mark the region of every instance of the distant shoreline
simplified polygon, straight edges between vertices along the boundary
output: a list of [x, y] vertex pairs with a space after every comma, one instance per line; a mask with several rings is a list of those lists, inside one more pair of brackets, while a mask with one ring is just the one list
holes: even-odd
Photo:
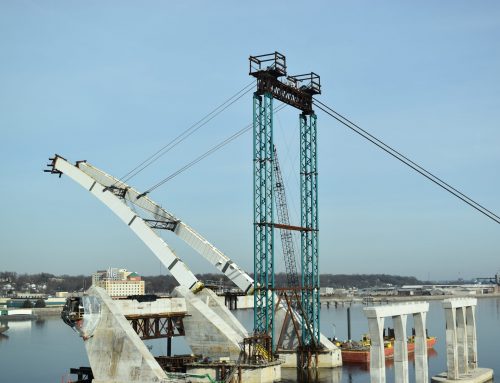
[[56, 316], [60, 316], [63, 307], [62, 306], [60, 307], [54, 307], [36, 308], [32, 308], [33, 312], [33, 314], [37, 315], [39, 318]]
[[[474, 298], [481, 299], [496, 298], [500, 297], [500, 293], [489, 293], [491, 294], [475, 295], [450, 295], [428, 296], [384, 296], [372, 297], [373, 299], [367, 302], [361, 297], [349, 298], [345, 298], [330, 296], [321, 296], [320, 299], [322, 304], [330, 303], [334, 305], [336, 303], [341, 305], [350, 304], [363, 304], [367, 305], [378, 304], [419, 301], [438, 301], [453, 298]], [[47, 307], [45, 308], [32, 308], [34, 314], [41, 318], [48, 317], [55, 317], [60, 316], [63, 307]]]
[[[348, 302], [357, 303], [365, 303], [369, 305], [373, 303], [400, 302], [425, 301], [436, 301], [453, 298], [472, 298], [483, 299], [500, 297], [500, 292], [498, 293], [492, 293], [476, 295], [459, 294], [451, 295], [440, 295], [428, 296], [424, 295], [410, 296], [382, 296], [362, 297], [346, 298], [331, 296], [321, 296], [320, 299], [322, 303], [350, 303]], [[370, 298], [370, 300], [366, 302], [366, 298]]]

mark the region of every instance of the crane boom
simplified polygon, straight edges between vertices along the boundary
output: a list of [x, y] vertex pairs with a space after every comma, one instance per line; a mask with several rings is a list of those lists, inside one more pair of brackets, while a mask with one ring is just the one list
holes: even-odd
[[[295, 250], [293, 242], [292, 232], [293, 231], [281, 228], [280, 233], [281, 240], [287, 279], [287, 284], [289, 288], [296, 288], [300, 287], [300, 284], [297, 270]], [[276, 146], [274, 146], [274, 161], [275, 183], [274, 187], [277, 214], [279, 223], [290, 227], [290, 222], [284, 182], [279, 163]]]

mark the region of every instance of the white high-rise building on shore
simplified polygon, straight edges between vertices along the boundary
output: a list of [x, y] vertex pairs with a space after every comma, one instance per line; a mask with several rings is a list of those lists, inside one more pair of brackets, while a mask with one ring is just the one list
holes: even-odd
[[145, 291], [145, 283], [137, 273], [128, 271], [126, 269], [110, 268], [107, 270], [98, 271], [92, 275], [92, 285], [103, 288], [107, 291], [108, 295], [114, 298], [126, 297], [133, 295], [144, 295]]

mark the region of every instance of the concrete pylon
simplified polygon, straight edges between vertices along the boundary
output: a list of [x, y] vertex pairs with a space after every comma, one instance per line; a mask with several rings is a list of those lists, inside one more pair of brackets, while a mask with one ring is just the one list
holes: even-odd
[[458, 345], [456, 323], [456, 311], [454, 307], [449, 307], [445, 306], [445, 302], [443, 302], [445, 312], [446, 330], [446, 343], [447, 365], [447, 375], [449, 379], [458, 379], [459, 375], [458, 366]]
[[370, 374], [372, 383], [384, 383], [386, 379], [385, 370], [385, 365], [384, 342], [383, 337], [384, 321], [384, 317], [376, 316], [368, 318], [368, 325], [371, 339], [370, 358]]
[[477, 363], [477, 350], [476, 331], [475, 308], [477, 304], [477, 298], [452, 298], [443, 301], [446, 323], [447, 371], [432, 377], [432, 382], [442, 382], [446, 383], [450, 382], [459, 381], [462, 383], [480, 383], [490, 381], [493, 376], [493, 370], [486, 368], [478, 368]]
[[458, 356], [458, 366], [459, 374], [464, 375], [468, 373], [468, 349], [467, 340], [466, 317], [466, 312], [465, 307], [460, 307], [456, 309], [457, 325], [457, 334]]
[[[477, 303], [477, 298], [463, 298], [461, 299], [448, 299], [443, 301], [443, 307], [445, 311], [446, 325], [447, 372], [447, 378], [457, 380], [462, 376], [468, 374], [470, 368], [474, 369], [477, 364], [477, 347], [475, 344], [476, 335], [475, 314], [474, 314]], [[468, 344], [469, 338], [471, 341], [471, 349]], [[470, 324], [467, 320], [467, 313], [470, 320]], [[469, 351], [471, 351], [471, 355], [469, 357]]]
[[413, 314], [414, 325], [415, 331], [415, 348], [414, 352], [415, 362], [415, 371], [416, 383], [428, 383], [428, 360], [427, 345], [426, 336], [427, 338], [426, 329], [426, 320], [427, 312], [422, 312]]
[[475, 369], [478, 367], [477, 360], [477, 343], [476, 330], [475, 307], [473, 306], [467, 306], [466, 309], [466, 321], [467, 337], [468, 353], [469, 369]]
[[367, 317], [371, 340], [370, 357], [370, 374], [372, 383], [383, 383], [386, 381], [385, 362], [385, 355], [383, 335], [384, 321], [386, 317], [392, 317], [393, 324], [395, 332], [394, 352], [395, 370], [395, 381], [398, 383], [406, 383], [409, 381], [408, 366], [408, 355], [406, 329], [407, 316], [412, 314], [415, 322], [415, 355], [416, 359], [415, 378], [417, 383], [427, 383], [428, 379], [427, 350], [427, 344], [425, 326], [426, 314], [429, 308], [429, 304], [425, 302], [414, 303], [410, 303], [373, 307], [368, 307], [364, 309], [365, 316]]
[[399, 315], [393, 316], [393, 322], [395, 333], [394, 351], [395, 373], [395, 382], [408, 383], [409, 379], [408, 372], [408, 355], [407, 342], [406, 331], [407, 315], [403, 314]]

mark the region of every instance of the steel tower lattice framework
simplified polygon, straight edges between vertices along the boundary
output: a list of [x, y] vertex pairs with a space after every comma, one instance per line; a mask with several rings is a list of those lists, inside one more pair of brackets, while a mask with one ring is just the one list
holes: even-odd
[[262, 96], [256, 93], [253, 99], [254, 164], [254, 287], [254, 332], [262, 334], [270, 334], [272, 339], [274, 317], [273, 308], [274, 268], [274, 254], [273, 205], [273, 100], [271, 93], [266, 93]]
[[[300, 117], [300, 171], [301, 217], [301, 226], [307, 230], [301, 230], [301, 278], [302, 290], [301, 299], [303, 311], [311, 330], [307, 331], [302, 330], [302, 342], [306, 345], [314, 343], [319, 344], [319, 316], [320, 310], [319, 291], [320, 285], [319, 280], [318, 255], [318, 205], [317, 172], [317, 118], [315, 114], [307, 115], [303, 113]], [[303, 321], [303, 327], [308, 325]]]
[[[273, 293], [274, 287], [274, 241], [273, 228], [281, 226], [273, 223], [274, 183], [273, 146], [273, 98], [277, 99], [302, 111], [300, 116], [301, 194], [301, 227], [288, 226], [289, 230], [299, 230], [301, 234], [301, 278], [302, 286], [301, 303], [304, 308], [302, 327], [302, 344], [307, 347], [319, 345], [319, 309], [318, 236], [317, 150], [316, 139], [317, 123], [313, 108], [313, 95], [320, 94], [320, 80], [318, 75], [314, 73], [287, 77], [285, 56], [276, 52], [271, 54], [250, 57], [250, 74], [257, 79], [257, 90], [254, 94], [253, 104], [254, 154], [254, 275], [255, 282], [254, 303], [254, 331], [258, 334], [267, 334], [271, 336], [273, 349], [274, 347], [273, 333], [274, 327]], [[282, 76], [286, 78], [286, 82], [281, 80]]]

